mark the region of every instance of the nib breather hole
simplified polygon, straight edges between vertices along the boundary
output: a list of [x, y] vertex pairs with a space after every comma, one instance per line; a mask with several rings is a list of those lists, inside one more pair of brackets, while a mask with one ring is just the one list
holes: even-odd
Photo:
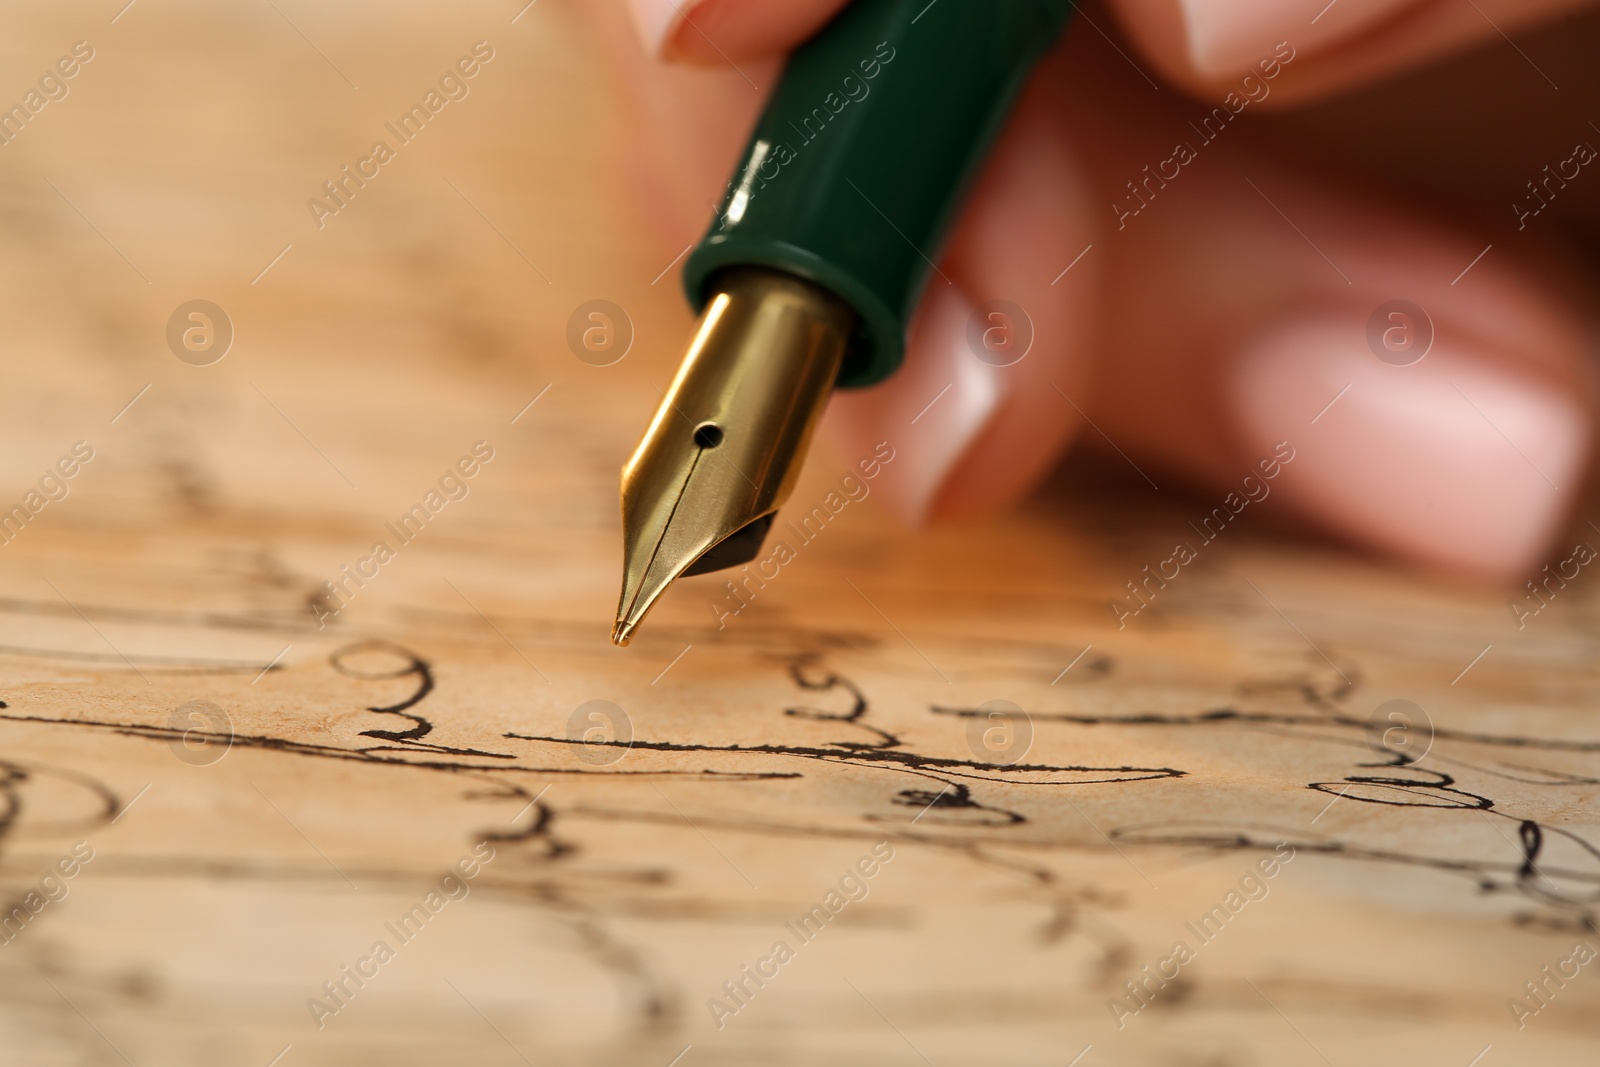
[[714, 423], [706, 422], [695, 428], [693, 436], [694, 443], [700, 448], [705, 449], [715, 448], [722, 443], [724, 436], [722, 429]]

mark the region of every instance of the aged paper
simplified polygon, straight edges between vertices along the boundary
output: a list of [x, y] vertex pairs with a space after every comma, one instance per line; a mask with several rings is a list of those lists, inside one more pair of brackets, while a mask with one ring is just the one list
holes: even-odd
[[[0, 160], [12, 245], [2, 295], [8, 327], [0, 507], [23, 506], [0, 551], [0, 1061], [22, 1064], [1166, 1064], [1589, 1063], [1600, 1026], [1597, 599], [1586, 567], [1519, 618], [1500, 592], [1457, 588], [1281, 533], [1267, 498], [1210, 540], [1193, 531], [1217, 502], [1151, 489], [1115, 455], [1078, 460], [1023, 513], [980, 526], [912, 535], [880, 514], [854, 457], [816, 453], [786, 519], [846, 496], [767, 580], [719, 574], [682, 582], [626, 651], [607, 644], [619, 568], [615, 476], [671, 368], [689, 321], [605, 174], [623, 158], [593, 53], [562, 7], [476, 4], [446, 16], [403, 11], [387, 41], [313, 10], [262, 11], [147, 5], [21, 20], [6, 43], [7, 67], [32, 71], [86, 38], [96, 54]], [[368, 145], [459, 57], [477, 58], [471, 89], [383, 162]], [[627, 358], [580, 361], [564, 334], [575, 309], [599, 298], [625, 309]], [[181, 360], [165, 332], [176, 308], [212, 300], [231, 324], [228, 351], [197, 335]], [[333, 213], [307, 212], [322, 185], [365, 160], [379, 171]], [[1146, 581], [1189, 539], [1200, 547], [1173, 579]]]

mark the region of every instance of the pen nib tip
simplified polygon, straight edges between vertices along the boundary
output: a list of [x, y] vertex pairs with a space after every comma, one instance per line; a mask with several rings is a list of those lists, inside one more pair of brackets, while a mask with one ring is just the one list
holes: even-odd
[[776, 511], [788, 496], [815, 425], [838, 374], [856, 320], [853, 311], [831, 293], [807, 281], [775, 271], [751, 267], [719, 274], [718, 293], [705, 307], [697, 333], [673, 383], [622, 474], [623, 581], [612, 641], [625, 646], [652, 606], [676, 579], [749, 563], [757, 558]]

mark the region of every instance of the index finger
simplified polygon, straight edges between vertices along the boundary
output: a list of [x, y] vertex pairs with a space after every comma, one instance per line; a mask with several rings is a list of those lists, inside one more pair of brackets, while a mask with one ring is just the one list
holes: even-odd
[[659, 58], [711, 64], [755, 58], [786, 52], [813, 35], [850, 0], [699, 0], [628, 0], [646, 49]]

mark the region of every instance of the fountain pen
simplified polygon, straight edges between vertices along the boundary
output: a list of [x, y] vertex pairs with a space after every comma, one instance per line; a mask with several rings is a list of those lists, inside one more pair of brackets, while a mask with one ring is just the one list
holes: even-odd
[[1072, 11], [1071, 0], [855, 0], [792, 55], [744, 150], [709, 231], [684, 262], [683, 286], [700, 319], [684, 358], [634, 453], [622, 469], [623, 580], [612, 640], [626, 646], [650, 609], [677, 578], [740, 565], [756, 558], [777, 511], [791, 493], [820, 413], [833, 389], [872, 385], [892, 375], [903, 357], [906, 327], [950, 224], [1034, 64], [1056, 39]]

